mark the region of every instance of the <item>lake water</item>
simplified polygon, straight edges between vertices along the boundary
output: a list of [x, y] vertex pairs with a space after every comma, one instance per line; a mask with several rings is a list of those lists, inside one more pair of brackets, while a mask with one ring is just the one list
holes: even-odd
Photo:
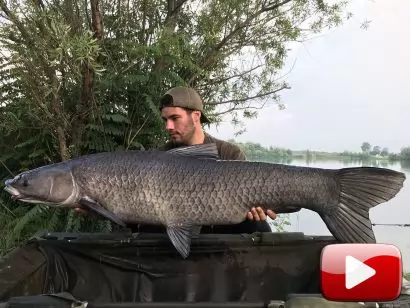
[[[385, 226], [379, 225], [373, 226], [377, 242], [392, 244], [398, 247], [402, 253], [403, 261], [403, 270], [410, 273], [410, 227], [393, 226], [396, 224], [410, 224], [410, 162], [405, 163], [397, 162], [391, 163], [385, 162], [381, 163], [371, 162], [364, 163], [348, 161], [322, 160], [310, 161], [293, 159], [292, 161], [287, 163], [293, 165], [336, 169], [338, 168], [358, 166], [375, 166], [387, 168], [403, 172], [406, 174], [407, 179], [402, 190], [392, 199], [375, 207], [370, 210], [370, 218], [373, 224], [391, 224], [391, 226]], [[289, 214], [291, 219], [291, 226], [286, 226], [286, 231], [297, 232], [302, 232], [307, 235], [330, 235], [329, 231], [319, 215], [314, 212], [303, 209], [298, 213]]]

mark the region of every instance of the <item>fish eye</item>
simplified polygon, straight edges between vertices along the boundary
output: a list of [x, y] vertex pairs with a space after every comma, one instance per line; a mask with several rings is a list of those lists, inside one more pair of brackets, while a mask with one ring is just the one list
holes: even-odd
[[24, 186], [27, 187], [28, 185], [28, 180], [26, 176], [20, 176], [20, 179], [19, 177], [18, 182], [21, 183], [19, 184]]

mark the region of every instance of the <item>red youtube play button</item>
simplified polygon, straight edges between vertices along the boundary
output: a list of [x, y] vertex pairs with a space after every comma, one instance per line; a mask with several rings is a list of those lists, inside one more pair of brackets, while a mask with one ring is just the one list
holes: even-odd
[[336, 301], [390, 301], [396, 299], [400, 294], [402, 279], [402, 264], [400, 251], [394, 245], [380, 244], [335, 244], [326, 246], [322, 251], [321, 262], [321, 286], [323, 295], [326, 299]]

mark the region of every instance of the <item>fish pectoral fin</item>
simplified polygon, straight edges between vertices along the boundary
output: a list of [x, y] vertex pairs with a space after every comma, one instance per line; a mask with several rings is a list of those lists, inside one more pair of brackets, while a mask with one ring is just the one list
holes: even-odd
[[97, 202], [87, 197], [85, 198], [81, 198], [78, 203], [86, 210], [90, 210], [97, 213], [107, 219], [123, 227], [126, 227], [126, 224], [113, 213], [109, 211], [102, 206]]
[[191, 239], [198, 236], [200, 232], [201, 226], [191, 225], [180, 225], [178, 226], [167, 226], [167, 233], [172, 243], [177, 250], [183, 258], [187, 258], [190, 252]]
[[171, 149], [166, 152], [179, 155], [189, 156], [198, 158], [215, 159], [219, 159], [219, 153], [217, 147], [215, 143], [210, 143], [206, 144], [200, 144], [196, 145], [179, 147], [174, 149]]

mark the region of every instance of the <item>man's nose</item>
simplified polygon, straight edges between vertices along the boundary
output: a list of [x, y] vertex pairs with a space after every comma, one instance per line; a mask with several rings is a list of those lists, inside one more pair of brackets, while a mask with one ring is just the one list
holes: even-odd
[[174, 125], [173, 121], [169, 120], [167, 120], [165, 126], [166, 124], [166, 130], [172, 130], [174, 129]]

